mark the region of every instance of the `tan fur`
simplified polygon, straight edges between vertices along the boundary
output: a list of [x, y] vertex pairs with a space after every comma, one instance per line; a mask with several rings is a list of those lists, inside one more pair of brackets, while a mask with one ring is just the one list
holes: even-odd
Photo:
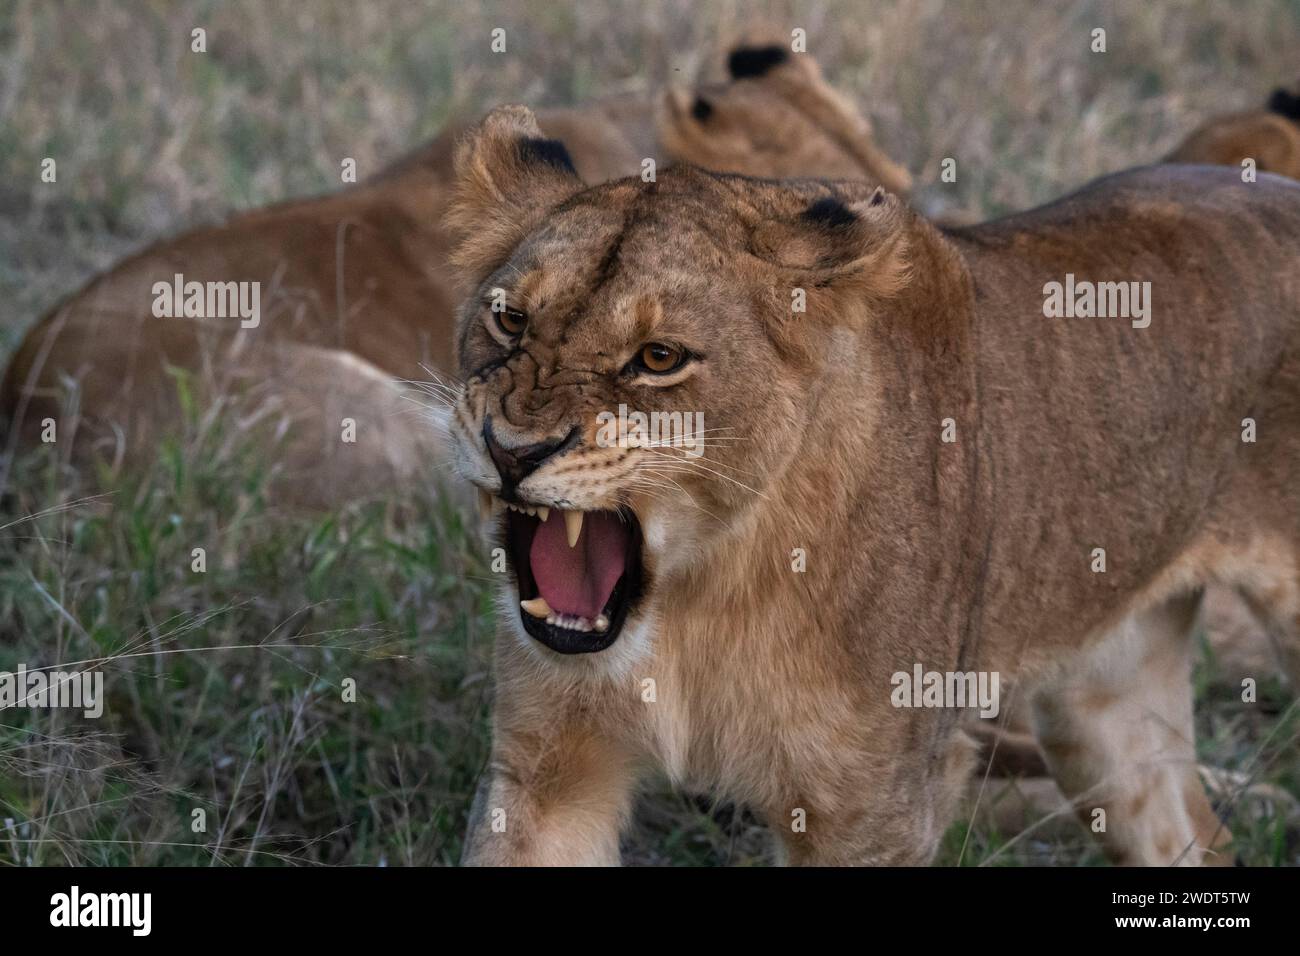
[[1095, 832], [1117, 862], [1170, 864], [1231, 863], [1231, 855], [1222, 852], [1232, 835], [1220, 826], [1200, 783], [1195, 752], [1190, 679], [1191, 631], [1199, 601], [1199, 593], [1131, 616], [1113, 633], [1087, 649], [1079, 661], [1068, 662], [1060, 678], [1045, 682], [1034, 697], [1037, 736], [1059, 786], [1074, 801], [1081, 821]]
[[[824, 80], [816, 60], [806, 55], [795, 55], [761, 77], [734, 81], [723, 86], [705, 87], [693, 94], [681, 89], [670, 92], [660, 104], [660, 138], [669, 153], [711, 170], [769, 177], [806, 177], [865, 180], [902, 194], [911, 188], [911, 176], [875, 143], [870, 121]], [[692, 118], [691, 107], [698, 96], [712, 105], [714, 112], [705, 122]]]
[[1295, 120], [1266, 109], [1258, 109], [1214, 117], [1192, 132], [1164, 161], [1175, 163], [1196, 163], [1233, 166], [1240, 169], [1244, 160], [1253, 159], [1257, 170], [1300, 179], [1300, 125]]
[[[512, 491], [524, 501], [572, 510], [631, 508], [644, 530], [645, 591], [616, 642], [600, 653], [560, 656], [525, 635], [508, 585], [502, 599], [493, 771], [470, 826], [469, 862], [607, 861], [631, 791], [645, 774], [665, 770], [684, 785], [747, 803], [779, 833], [784, 859], [810, 863], [925, 863], [962, 802], [975, 756], [965, 711], [891, 706], [891, 674], [912, 669], [995, 671], [1037, 692], [1034, 699], [1050, 762], [1068, 793], [1095, 795], [1110, 817], [1104, 847], [1119, 861], [1148, 864], [1226, 860], [1192, 762], [1186, 631], [1200, 588], [1213, 581], [1259, 591], [1294, 668], [1300, 640], [1294, 555], [1300, 542], [1300, 307], [1275, 276], [1292, 274], [1300, 258], [1300, 187], [1274, 176], [1245, 187], [1231, 171], [1158, 166], [1113, 177], [1045, 208], [978, 227], [939, 232], [894, 198], [857, 185], [754, 181], [678, 167], [648, 185], [632, 179], [585, 190], [573, 178], [561, 203], [551, 178], [538, 191], [552, 205], [529, 215], [545, 224], [515, 244], [489, 232], [466, 234], [462, 256], [483, 265], [461, 313], [457, 347], [464, 387], [451, 431], [460, 473], [489, 493], [501, 488], [481, 435], [486, 413], [505, 444], [547, 442], [577, 426], [583, 441], [543, 463]], [[643, 411], [702, 410], [714, 440], [698, 465], [662, 449], [600, 448], [595, 415], [622, 403]], [[1045, 319], [1043, 285], [1069, 272], [1082, 279], [1152, 281], [1154, 322], [1140, 331], [1124, 319]], [[513, 207], [533, 192], [528, 171], [511, 166], [504, 145], [537, 129], [522, 110], [494, 112], [462, 154], [463, 169], [512, 169], [502, 202]], [[674, 341], [703, 357], [662, 385], [619, 372], [645, 341]], [[484, 292], [503, 287], [528, 316], [523, 340], [507, 348], [493, 332]], [[838, 199], [852, 217], [810, 222], [807, 211], [824, 199]], [[491, 220], [492, 203], [467, 193], [459, 221]], [[485, 830], [492, 807], [505, 807], [515, 829]], [[1241, 442], [1241, 418], [1260, 419], [1259, 442]], [[791, 289], [807, 291], [807, 313], [791, 313]], [[1089, 566], [1096, 546], [1108, 550], [1105, 574]], [[940, 442], [943, 419], [956, 421], [957, 442]], [[807, 571], [791, 570], [794, 548], [806, 549]], [[657, 702], [642, 699], [645, 679], [656, 681]]]
[[[364, 363], [363, 379], [422, 379], [450, 368], [454, 278], [448, 266], [448, 238], [442, 222], [450, 198], [452, 153], [461, 128], [456, 127], [370, 182], [335, 195], [273, 206], [157, 244], [88, 284], [33, 327], [15, 352], [0, 390], [0, 419], [11, 423], [2, 451], [35, 445], [44, 419], [68, 420], [67, 382], [79, 379], [81, 453], [109, 450], [116, 459], [151, 461], [160, 434], [178, 428], [176, 389], [168, 365], [194, 374], [203, 388], [198, 399], [208, 408], [239, 380], [261, 380], [259, 396], [230, 395], [250, 416], [273, 394], [279, 428], [302, 434], [292, 442], [305, 456], [283, 462], [286, 472], [310, 477], [284, 486], [282, 497], [311, 505], [388, 492], [425, 472], [418, 465], [443, 458], [442, 439], [432, 431], [416, 431], [376, 457], [374, 474], [327, 464], [322, 449], [338, 449], [354, 461], [356, 448], [340, 449], [338, 421], [321, 421], [319, 404], [349, 372], [315, 362], [296, 363], [306, 377], [280, 386], [262, 376], [296, 347], [337, 350]], [[707, 87], [711, 121], [703, 125], [675, 106], [698, 95], [675, 90], [659, 98], [617, 97], [576, 108], [540, 113], [541, 135], [562, 140], [585, 182], [641, 173], [643, 158], [655, 158], [660, 168], [679, 160], [750, 173], [858, 176], [906, 184], [906, 175], [874, 146], [867, 126], [821, 78], [814, 62], [802, 60], [769, 76]], [[237, 320], [154, 319], [150, 287], [179, 273], [193, 281], [260, 281], [263, 318], [257, 329], [239, 329]], [[370, 387], [363, 401], [356, 384], [348, 411], [361, 435], [394, 434], [388, 420], [401, 402], [396, 384]], [[527, 224], [500, 217], [503, 241]], [[309, 478], [329, 475], [320, 488]]]

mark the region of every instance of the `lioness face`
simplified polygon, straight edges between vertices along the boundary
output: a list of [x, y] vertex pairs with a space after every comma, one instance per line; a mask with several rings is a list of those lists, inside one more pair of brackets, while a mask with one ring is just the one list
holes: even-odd
[[514, 605], [525, 633], [560, 654], [602, 651], [655, 602], [655, 572], [689, 560], [763, 487], [765, 471], [776, 467], [800, 412], [779, 383], [791, 378], [785, 362], [750, 306], [744, 281], [702, 231], [692, 231], [663, 246], [657, 215], [628, 225], [639, 189], [613, 186], [581, 196], [520, 245], [511, 257], [484, 280], [461, 316], [460, 371], [468, 386], [456, 417], [461, 471], [483, 492], [508, 504], [497, 517], [517, 587]]
[[790, 54], [780, 46], [735, 49], [730, 57], [731, 82], [692, 89], [672, 89], [665, 94], [658, 119], [659, 135], [673, 157], [715, 171], [767, 177], [804, 177], [863, 180], [900, 193], [910, 188], [910, 176], [875, 145], [869, 121], [824, 81], [815, 61], [805, 55]]
[[834, 282], [835, 256], [828, 241], [837, 229], [850, 238], [858, 219], [823, 186], [807, 185], [804, 193], [683, 167], [663, 173], [657, 185], [627, 180], [583, 190], [576, 177], [559, 166], [555, 141], [534, 141], [523, 110], [494, 113], [462, 152], [458, 221], [468, 234], [458, 259], [479, 265], [481, 277], [458, 317], [458, 357], [464, 391], [455, 410], [453, 432], [459, 471], [477, 487], [509, 559], [514, 585], [511, 606], [526, 637], [562, 655], [603, 651], [632, 628], [644, 637], [657, 606], [672, 599], [662, 582], [701, 566], [751, 516], [767, 485], [798, 452], [810, 405], [808, 392], [832, 324], [792, 312], [792, 290], [804, 283], [814, 311]]

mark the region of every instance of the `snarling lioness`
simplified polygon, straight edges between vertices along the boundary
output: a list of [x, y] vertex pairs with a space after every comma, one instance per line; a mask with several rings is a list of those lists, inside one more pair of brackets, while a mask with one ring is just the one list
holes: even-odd
[[[750, 805], [780, 836], [784, 859], [804, 863], [925, 863], [952, 819], [971, 765], [972, 702], [898, 693], [914, 671], [1005, 678], [1034, 689], [1036, 731], [1056, 780], [1090, 823], [1105, 810], [1105, 850], [1130, 864], [1224, 862], [1231, 851], [1196, 775], [1188, 658], [1202, 586], [1217, 581], [1248, 592], [1300, 677], [1300, 303], [1288, 278], [1300, 263], [1300, 185], [1269, 175], [1248, 186], [1231, 170], [1166, 166], [1119, 174], [1044, 208], [980, 226], [940, 232], [885, 191], [848, 183], [766, 181], [679, 167], [648, 184], [632, 178], [586, 189], [523, 107], [498, 109], [462, 147], [452, 223], [462, 237], [454, 256], [476, 287], [460, 309], [456, 348], [463, 387], [452, 431], [458, 470], [477, 487], [512, 569], [501, 600], [493, 758], [472, 812], [465, 859], [476, 864], [613, 863], [638, 783], [649, 772]], [[1046, 305], [1058, 288], [1133, 282], [1146, 299], [1110, 316], [1075, 297], [1065, 315]], [[677, 413], [692, 431], [653, 437], [607, 427], [613, 413]]]
[[[442, 456], [439, 441], [414, 428], [394, 379], [421, 379], [450, 367], [454, 279], [446, 267], [447, 239], [441, 225], [450, 189], [451, 153], [463, 126], [453, 128], [373, 181], [334, 195], [273, 206], [155, 245], [91, 282], [29, 330], [0, 384], [0, 436], [6, 419], [10, 430], [0, 451], [38, 444], [50, 421], [82, 457], [154, 459], [160, 436], [181, 427], [178, 375], [190, 376], [203, 408], [233, 398], [231, 420], [262, 421], [283, 437], [275, 463], [286, 479], [281, 497], [316, 506], [387, 491]], [[759, 174], [858, 177], [905, 190], [909, 176], [875, 146], [870, 124], [824, 81], [814, 60], [761, 45], [731, 51], [728, 82], [668, 91], [658, 98], [618, 97], [539, 115], [547, 134], [563, 139], [586, 182], [648, 172], [645, 162], [689, 161], [716, 169]], [[259, 316], [155, 314], [158, 285], [241, 283], [259, 289]], [[355, 422], [354, 442], [341, 444], [341, 422]]]

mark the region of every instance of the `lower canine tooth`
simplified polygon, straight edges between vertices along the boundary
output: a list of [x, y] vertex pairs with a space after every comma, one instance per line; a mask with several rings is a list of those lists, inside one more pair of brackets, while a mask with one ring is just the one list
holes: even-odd
[[579, 511], [565, 511], [564, 514], [566, 529], [567, 541], [570, 548], [575, 547], [580, 536], [583, 522], [583, 512]]
[[602, 614], [595, 619], [594, 626], [595, 630], [602, 633], [608, 630], [610, 623], [608, 617]]
[[536, 618], [545, 619], [553, 613], [546, 600], [542, 597], [537, 598], [525, 601], [521, 601], [521, 608], [531, 616]]

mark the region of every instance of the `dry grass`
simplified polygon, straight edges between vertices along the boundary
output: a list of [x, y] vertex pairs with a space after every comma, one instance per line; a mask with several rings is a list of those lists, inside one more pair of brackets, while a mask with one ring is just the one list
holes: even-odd
[[[1156, 159], [1209, 114], [1260, 104], [1272, 86], [1295, 79], [1300, 7], [1294, 0], [1143, 2], [856, 0], [770, 5], [616, 0], [605, 4], [343, 2], [20, 0], [0, 6], [0, 357], [38, 313], [128, 252], [163, 234], [270, 201], [337, 188], [340, 159], [354, 156], [363, 177], [437, 131], [446, 120], [499, 102], [562, 103], [716, 73], [724, 44], [761, 16], [782, 30], [802, 26], [830, 78], [874, 116], [880, 140], [917, 175], [921, 207], [968, 220], [1034, 205], [1103, 173]], [[110, 714], [98, 723], [33, 712], [3, 715], [0, 740], [0, 835], [0, 859], [7, 863], [445, 862], [456, 858], [468, 793], [485, 753], [487, 599], [472, 545], [457, 516], [436, 504], [349, 512], [314, 522], [278, 515], [239, 455], [204, 454], [212, 437], [194, 429], [161, 455], [156, 473], [111, 495], [37, 520], [5, 523], [79, 496], [77, 481], [55, 462], [24, 462], [0, 527], [0, 665], [109, 657]], [[761, 860], [758, 830], [743, 814], [666, 796], [649, 801], [628, 847], [633, 859], [676, 863]], [[1269, 707], [1244, 712], [1204, 664], [1200, 684], [1205, 758], [1237, 768], [1263, 757], [1265, 779], [1300, 789], [1294, 716], [1280, 717], [1286, 695], [1272, 689]], [[954, 827], [944, 862], [1095, 862], [1085, 838], [1024, 841], [1002, 854], [1006, 836]], [[1244, 857], [1252, 863], [1297, 863], [1296, 832], [1277, 820], [1234, 820]], [[194, 542], [207, 542], [213, 566], [201, 578], [188, 570]], [[936, 183], [941, 159], [957, 159], [957, 183]], [[507, 29], [508, 54], [490, 53], [489, 30]], [[342, 678], [358, 680], [360, 704], [341, 703]], [[1090, 29], [1107, 29], [1108, 53], [1089, 52]], [[57, 159], [58, 183], [39, 182], [40, 161]], [[192, 28], [206, 28], [208, 53], [189, 52]], [[207, 833], [190, 832], [192, 809], [207, 809]]]
[[[595, 8], [580, 4], [351, 2], [160, 2], [123, 5], [112, 0], [19, 0], [0, 9], [0, 169], [2, 336], [133, 245], [190, 224], [286, 197], [336, 188], [341, 157], [356, 157], [363, 176], [440, 129], [445, 121], [503, 101], [568, 102], [619, 90], [645, 90], [719, 70], [724, 44], [760, 18], [783, 30], [802, 26], [831, 79], [874, 116], [883, 142], [919, 176], [922, 202], [972, 218], [1027, 207], [1109, 171], [1155, 160], [1209, 114], [1258, 105], [1275, 84], [1295, 79], [1300, 9], [1294, 0], [1119, 2], [880, 0], [765, 5], [619, 0]], [[958, 160], [958, 183], [930, 187], [945, 156]], [[41, 185], [36, 172], [47, 155], [59, 161], [60, 183]], [[508, 53], [491, 54], [488, 33], [496, 25], [507, 29]], [[1107, 29], [1108, 53], [1089, 52], [1090, 29]], [[190, 30], [207, 29], [208, 53], [189, 52]]]

